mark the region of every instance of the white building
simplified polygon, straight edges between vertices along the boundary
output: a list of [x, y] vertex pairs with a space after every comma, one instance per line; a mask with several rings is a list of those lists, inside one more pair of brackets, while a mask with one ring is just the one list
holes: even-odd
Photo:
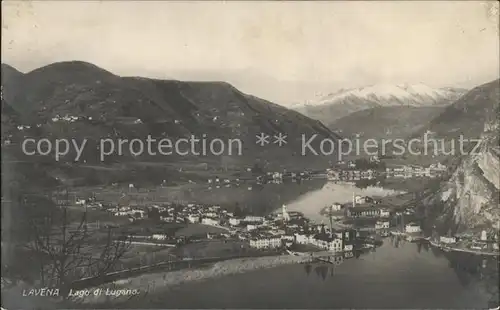
[[308, 235], [299, 233], [295, 233], [294, 235], [296, 244], [311, 244], [326, 250], [337, 252], [342, 251], [343, 247], [343, 241], [341, 238], [331, 237], [326, 236], [323, 238], [319, 237], [317, 238], [312, 235]]
[[248, 224], [246, 228], [248, 230], [246, 231], [251, 231], [257, 229], [257, 225], [249, 224]]
[[132, 215], [137, 216], [142, 218], [145, 217], [146, 213], [144, 210], [138, 209], [133, 209], [129, 211], [131, 216]]
[[76, 202], [77, 205], [84, 205], [86, 204], [86, 200], [84, 199], [77, 199]]
[[275, 182], [281, 182], [283, 178], [283, 177], [282, 173], [276, 172], [274, 172], [272, 177]]
[[338, 203], [333, 203], [330, 207], [330, 211], [340, 211], [342, 207], [342, 205]]
[[272, 248], [276, 248], [281, 246], [282, 244], [281, 238], [275, 237], [267, 238], [263, 237], [260, 237], [256, 238], [250, 239], [250, 247], [257, 248], [257, 249]]
[[353, 246], [352, 244], [348, 244], [344, 246], [344, 251], [351, 251], [353, 250]]
[[337, 252], [342, 251], [343, 247], [343, 244], [342, 239], [334, 238], [313, 238], [312, 243], [314, 245], [325, 250]]
[[233, 226], [238, 226], [240, 223], [241, 222], [240, 219], [234, 218], [230, 218], [229, 220], [229, 224]]
[[219, 225], [219, 221], [211, 218], [202, 218], [201, 223], [206, 225], [217, 226]]
[[380, 217], [386, 218], [390, 217], [390, 211], [386, 209], [380, 209]]
[[440, 242], [447, 244], [449, 244], [456, 243], [457, 241], [455, 237], [440, 236]]
[[421, 232], [421, 230], [420, 226], [414, 223], [410, 223], [405, 226], [405, 232], [408, 233], [417, 233]]
[[160, 219], [161, 221], [170, 223], [174, 222], [174, 217], [172, 216], [160, 216]]
[[245, 222], [254, 223], [263, 223], [264, 219], [263, 217], [257, 216], [246, 216], [243, 221]]
[[153, 234], [152, 237], [152, 239], [157, 240], [164, 240], [168, 239], [168, 236], [164, 234]]
[[487, 234], [485, 230], [482, 230], [480, 238], [481, 241], [486, 241], [487, 239]]
[[207, 212], [203, 212], [203, 216], [211, 218], [213, 218], [217, 217], [217, 213], [216, 212], [208, 211]]
[[269, 247], [274, 248], [280, 247], [282, 245], [282, 241], [280, 237], [272, 237], [268, 239], [269, 241]]
[[357, 195], [356, 197], [355, 195], [355, 203], [358, 204], [362, 204], [367, 202], [366, 199], [366, 197], [361, 196]]
[[446, 170], [446, 166], [441, 164], [441, 163], [438, 162], [437, 164], [432, 164], [428, 167], [432, 170], [437, 171], [444, 171]]
[[117, 211], [119, 212], [115, 212], [114, 215], [115, 216], [127, 216], [129, 214], [128, 211]]
[[389, 227], [389, 221], [377, 221], [375, 225], [375, 229], [388, 229]]
[[296, 233], [295, 235], [294, 233], [295, 241], [298, 244], [307, 244], [311, 243], [312, 236], [309, 235]]
[[199, 223], [200, 217], [197, 215], [190, 215], [187, 217], [187, 221], [190, 223]]

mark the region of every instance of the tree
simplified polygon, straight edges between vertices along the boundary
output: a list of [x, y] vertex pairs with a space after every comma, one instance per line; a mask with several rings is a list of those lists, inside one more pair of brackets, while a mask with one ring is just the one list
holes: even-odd
[[160, 218], [160, 213], [158, 208], [149, 208], [148, 211], [148, 218], [153, 219], [159, 220]]
[[321, 226], [321, 233], [322, 235], [326, 235], [326, 231], [325, 226], [323, 223]]
[[70, 213], [66, 207], [53, 209], [48, 212], [36, 213], [36, 205], [25, 205], [23, 206], [31, 211], [28, 221], [30, 242], [28, 246], [34, 253], [39, 263], [39, 268], [41, 285], [59, 288], [64, 297], [74, 281], [83, 277], [97, 277], [105, 275], [113, 269], [129, 248], [131, 239], [125, 236], [116, 236], [113, 232], [111, 227], [107, 227], [105, 231], [91, 230], [87, 221], [87, 211], [77, 215], [72, 219]]

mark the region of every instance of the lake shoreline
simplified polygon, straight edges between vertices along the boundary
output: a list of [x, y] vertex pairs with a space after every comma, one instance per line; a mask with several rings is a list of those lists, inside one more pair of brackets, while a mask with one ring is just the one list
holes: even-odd
[[125, 296], [115, 297], [111, 299], [106, 296], [101, 295], [97, 296], [89, 296], [82, 298], [75, 298], [74, 302], [80, 304], [90, 305], [94, 307], [112, 302], [114, 307], [123, 303], [135, 302], [131, 299], [137, 299], [137, 303], [144, 296], [160, 295], [174, 287], [195, 282], [199, 282], [216, 279], [221, 277], [250, 272], [257, 270], [277, 267], [283, 265], [301, 263], [309, 260], [309, 256], [294, 256], [286, 254], [282, 255], [235, 259], [222, 261], [205, 266], [186, 270], [186, 269], [169, 272], [163, 272], [144, 274], [113, 282], [112, 284], [107, 284], [87, 289], [93, 291], [100, 288], [105, 290], [111, 286], [113, 290], [139, 290], [141, 295], [130, 299], [130, 296]]

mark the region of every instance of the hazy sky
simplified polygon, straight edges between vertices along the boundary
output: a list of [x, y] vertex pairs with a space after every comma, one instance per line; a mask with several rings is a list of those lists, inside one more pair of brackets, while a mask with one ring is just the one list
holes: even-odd
[[454, 1], [350, 2], [193, 2], [61, 1], [17, 2], [2, 2], [2, 62], [7, 63], [25, 72], [52, 62], [71, 60], [87, 61], [120, 75], [133, 75], [190, 80], [226, 80], [244, 91], [282, 104], [309, 99], [317, 93], [331, 92], [341, 87], [353, 87], [381, 83], [423, 82], [432, 86], [451, 86], [472, 87], [499, 77], [498, 9], [492, 9], [496, 2]]

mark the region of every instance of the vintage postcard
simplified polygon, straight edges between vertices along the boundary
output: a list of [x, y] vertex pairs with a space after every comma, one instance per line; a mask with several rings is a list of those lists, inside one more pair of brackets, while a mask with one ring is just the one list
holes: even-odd
[[500, 153], [499, 6], [497, 1], [2, 1], [1, 110], [2, 309], [495, 309], [499, 308]]

